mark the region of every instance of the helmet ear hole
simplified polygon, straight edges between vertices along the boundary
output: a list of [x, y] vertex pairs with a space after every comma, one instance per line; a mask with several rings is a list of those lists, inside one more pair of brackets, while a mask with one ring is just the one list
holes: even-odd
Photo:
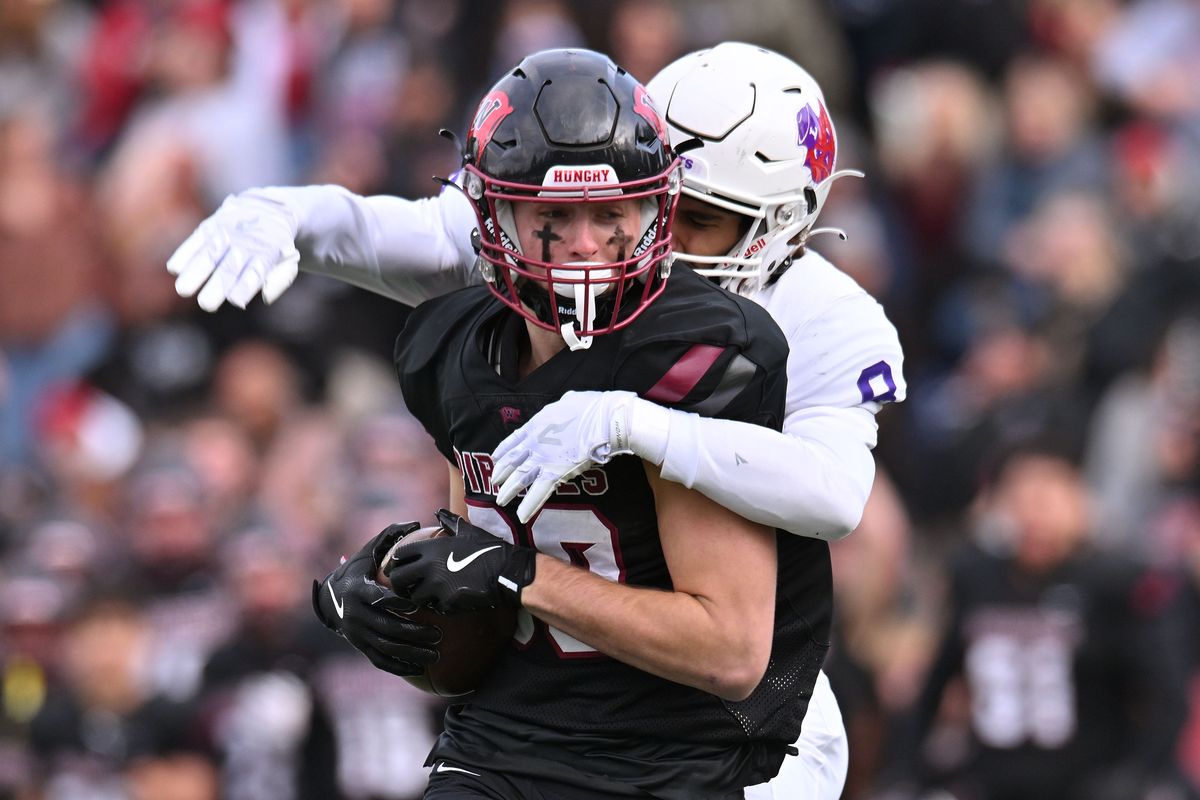
[[806, 187], [803, 192], [807, 207], [807, 214], [811, 215], [815, 213], [817, 209], [817, 195], [815, 191], [812, 187]]

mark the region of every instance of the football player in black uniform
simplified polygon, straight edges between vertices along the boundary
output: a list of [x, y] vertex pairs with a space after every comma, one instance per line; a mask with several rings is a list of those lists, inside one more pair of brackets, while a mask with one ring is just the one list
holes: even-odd
[[1186, 798], [1173, 772], [1172, 755], [1186, 709], [1176, 588], [1171, 580], [1126, 559], [1089, 548], [1086, 489], [1076, 466], [1050, 443], [1025, 443], [1005, 455], [987, 499], [988, 547], [972, 544], [952, 563], [950, 621], [920, 700], [909, 742], [913, 749], [899, 758], [910, 765], [920, 762], [915, 751], [929, 731], [949, 682], [956, 676], [964, 677], [969, 705], [970, 756], [950, 774], [925, 777], [963, 800], [1139, 800], [1150, 797]]
[[[489, 283], [430, 301], [415, 310], [398, 342], [395, 360], [406, 401], [452, 466], [452, 509], [438, 518], [458, 534], [406, 546], [385, 568], [398, 592], [448, 612], [506, 603], [520, 608], [514, 644], [477, 691], [447, 714], [426, 797], [598, 797], [729, 798], [774, 775], [789, 744], [795, 739], [828, 641], [831, 590], [827, 544], [819, 540], [783, 535], [748, 522], [683, 486], [664, 481], [643, 461], [626, 455], [574, 478], [526, 525], [496, 503], [489, 454], [512, 429], [568, 390], [621, 389], [701, 414], [779, 426], [785, 393], [786, 341], [762, 308], [683, 270], [670, 278], [670, 227], [680, 179], [662, 123], [639, 83], [605, 57], [588, 51], [548, 51], [529, 57], [498, 83], [480, 104], [465, 147], [463, 186], [480, 216], [480, 266]], [[409, 651], [367, 654], [386, 669], [431, 657], [415, 631]], [[314, 595], [320, 617], [342, 616], [337, 572]], [[375, 560], [387, 542], [376, 539], [364, 551]]]

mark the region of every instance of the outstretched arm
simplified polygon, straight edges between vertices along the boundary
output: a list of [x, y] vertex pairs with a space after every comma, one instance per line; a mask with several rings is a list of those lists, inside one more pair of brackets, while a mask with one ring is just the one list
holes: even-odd
[[211, 312], [227, 301], [243, 308], [260, 292], [269, 304], [289, 287], [300, 270], [326, 275], [411, 305], [477, 281], [470, 235], [476, 224], [469, 202], [455, 189], [449, 187], [436, 197], [414, 200], [388, 196], [363, 197], [337, 186], [260, 187], [231, 196], [171, 255], [166, 267], [177, 277], [176, 289], [183, 297], [198, 293], [198, 303]]

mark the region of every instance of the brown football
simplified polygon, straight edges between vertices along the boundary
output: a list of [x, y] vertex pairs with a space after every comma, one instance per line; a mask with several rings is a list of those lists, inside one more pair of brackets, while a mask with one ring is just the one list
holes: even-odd
[[[516, 627], [516, 613], [514, 609], [496, 608], [457, 614], [442, 614], [429, 608], [422, 608], [405, 616], [418, 623], [437, 626], [442, 632], [442, 639], [436, 647], [440, 659], [427, 667], [422, 675], [405, 678], [409, 683], [426, 692], [444, 697], [458, 697], [472, 692], [491, 669], [509, 644]], [[418, 541], [451, 534], [439, 526], [420, 528], [400, 539], [382, 561], [386, 564], [397, 549]], [[387, 576], [380, 571], [376, 582], [390, 587]]]

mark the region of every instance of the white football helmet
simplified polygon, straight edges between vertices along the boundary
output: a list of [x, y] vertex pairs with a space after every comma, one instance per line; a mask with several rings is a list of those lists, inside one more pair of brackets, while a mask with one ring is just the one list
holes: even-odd
[[683, 193], [713, 205], [751, 217], [751, 224], [742, 240], [725, 256], [707, 257], [676, 251], [677, 260], [690, 264], [699, 274], [720, 279], [721, 286], [748, 295], [767, 284], [775, 272], [791, 263], [794, 252], [814, 234], [832, 231], [813, 227], [835, 179], [849, 175], [863, 176], [856, 170], [835, 171], [837, 140], [819, 85], [803, 68], [776, 52], [745, 43], [725, 42], [712, 48], [691, 53], [666, 66], [646, 87], [666, 120], [673, 148], [695, 139], [679, 153], [685, 167]]

